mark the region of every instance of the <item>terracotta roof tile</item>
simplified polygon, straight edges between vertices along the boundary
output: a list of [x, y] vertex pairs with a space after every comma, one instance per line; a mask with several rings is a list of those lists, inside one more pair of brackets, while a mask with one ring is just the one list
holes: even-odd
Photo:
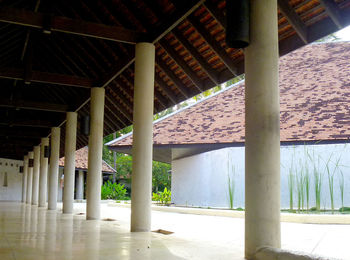
[[[349, 101], [350, 93], [350, 42], [314, 44], [304, 47], [280, 58], [280, 71], [279, 78], [280, 90], [281, 142], [294, 141], [335, 140], [350, 138], [350, 105]], [[236, 86], [196, 104], [154, 124], [154, 144], [160, 145], [167, 144], [231, 143], [244, 142], [244, 82]], [[130, 135], [115, 142], [110, 146], [128, 146], [132, 144], [132, 136]]]
[[[75, 152], [75, 167], [76, 169], [87, 170], [88, 168], [88, 148], [87, 146], [80, 149]], [[108, 173], [112, 173], [116, 171], [103, 160], [102, 161], [102, 172]], [[65, 158], [63, 156], [59, 161], [59, 166], [62, 167], [64, 166], [64, 162]]]

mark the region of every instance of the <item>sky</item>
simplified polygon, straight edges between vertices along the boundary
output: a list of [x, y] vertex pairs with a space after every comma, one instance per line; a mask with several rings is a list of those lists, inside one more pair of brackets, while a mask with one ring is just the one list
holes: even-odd
[[350, 26], [349, 26], [347, 27], [346, 27], [343, 29], [335, 33], [336, 36], [340, 38], [342, 39], [340, 40], [346, 41], [350, 41]]

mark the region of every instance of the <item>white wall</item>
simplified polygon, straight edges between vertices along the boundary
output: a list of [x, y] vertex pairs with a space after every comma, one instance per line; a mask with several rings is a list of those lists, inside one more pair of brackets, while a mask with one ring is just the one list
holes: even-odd
[[[233, 148], [227, 148], [172, 161], [172, 202], [178, 205], [198, 206], [207, 207], [229, 207], [228, 184], [228, 174], [235, 181], [234, 203], [234, 207], [244, 207], [244, 147], [237, 147]], [[350, 144], [331, 144], [327, 145], [317, 145], [281, 146], [281, 208], [289, 208], [289, 200], [288, 177], [291, 167], [294, 175], [300, 174], [300, 169], [308, 169], [310, 176], [310, 207], [315, 206], [314, 176], [314, 160], [318, 169], [322, 174], [321, 208], [330, 208], [330, 197], [328, 177], [326, 169], [326, 163], [330, 157], [329, 169], [331, 173], [336, 168], [335, 163], [340, 157], [340, 165], [336, 170], [334, 174], [334, 200], [336, 209], [341, 206], [339, 183], [342, 171], [344, 177], [345, 183], [344, 206], [350, 206]], [[294, 207], [297, 207], [297, 188], [295, 183], [294, 188]], [[233, 162], [233, 169], [228, 163], [229, 160]], [[313, 161], [309, 159], [312, 157]]]
[[[23, 161], [17, 160], [13, 160], [0, 158], [0, 201], [21, 201], [22, 197], [22, 181], [23, 173], [19, 173], [19, 167], [23, 165]], [[5, 173], [7, 173], [7, 187], [4, 186]]]

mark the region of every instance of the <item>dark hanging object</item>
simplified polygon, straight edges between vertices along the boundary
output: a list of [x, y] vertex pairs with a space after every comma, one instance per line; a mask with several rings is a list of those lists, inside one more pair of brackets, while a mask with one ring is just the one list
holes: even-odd
[[34, 165], [34, 159], [29, 159], [28, 162], [28, 167], [33, 167]]
[[23, 173], [23, 166], [20, 166], [19, 169], [19, 173]]
[[8, 176], [6, 171], [4, 174], [3, 187], [8, 187]]
[[82, 115], [81, 122], [81, 127], [80, 125], [81, 130], [81, 134], [86, 135], [84, 136], [89, 136], [90, 130], [90, 116], [88, 115], [84, 115], [83, 117]]
[[50, 147], [46, 145], [44, 147], [44, 158], [49, 158], [50, 154]]
[[250, 4], [250, 0], [226, 0], [226, 18], [227, 22], [226, 35], [226, 42], [229, 47], [234, 48], [244, 48], [248, 46], [250, 41], [249, 34], [249, 26]]

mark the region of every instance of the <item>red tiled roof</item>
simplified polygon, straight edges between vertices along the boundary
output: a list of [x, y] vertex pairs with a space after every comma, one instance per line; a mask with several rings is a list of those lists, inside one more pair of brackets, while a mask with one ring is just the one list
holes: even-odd
[[[295, 141], [338, 140], [349, 139], [350, 133], [350, 42], [314, 44], [304, 47], [280, 58], [280, 73], [279, 78], [280, 90], [281, 142]], [[222, 143], [237, 143], [244, 142], [244, 82], [181, 111], [154, 124], [154, 144], [160, 145], [169, 144], [199, 144]], [[133, 137], [130, 135], [118, 140], [109, 146], [131, 146]]]
[[[76, 169], [87, 170], [88, 168], [88, 148], [87, 146], [80, 149], [75, 152], [75, 167]], [[103, 160], [102, 161], [102, 172], [108, 173], [112, 173], [116, 171]], [[62, 167], [64, 166], [64, 162], [65, 158], [63, 156], [59, 161], [59, 166]]]

